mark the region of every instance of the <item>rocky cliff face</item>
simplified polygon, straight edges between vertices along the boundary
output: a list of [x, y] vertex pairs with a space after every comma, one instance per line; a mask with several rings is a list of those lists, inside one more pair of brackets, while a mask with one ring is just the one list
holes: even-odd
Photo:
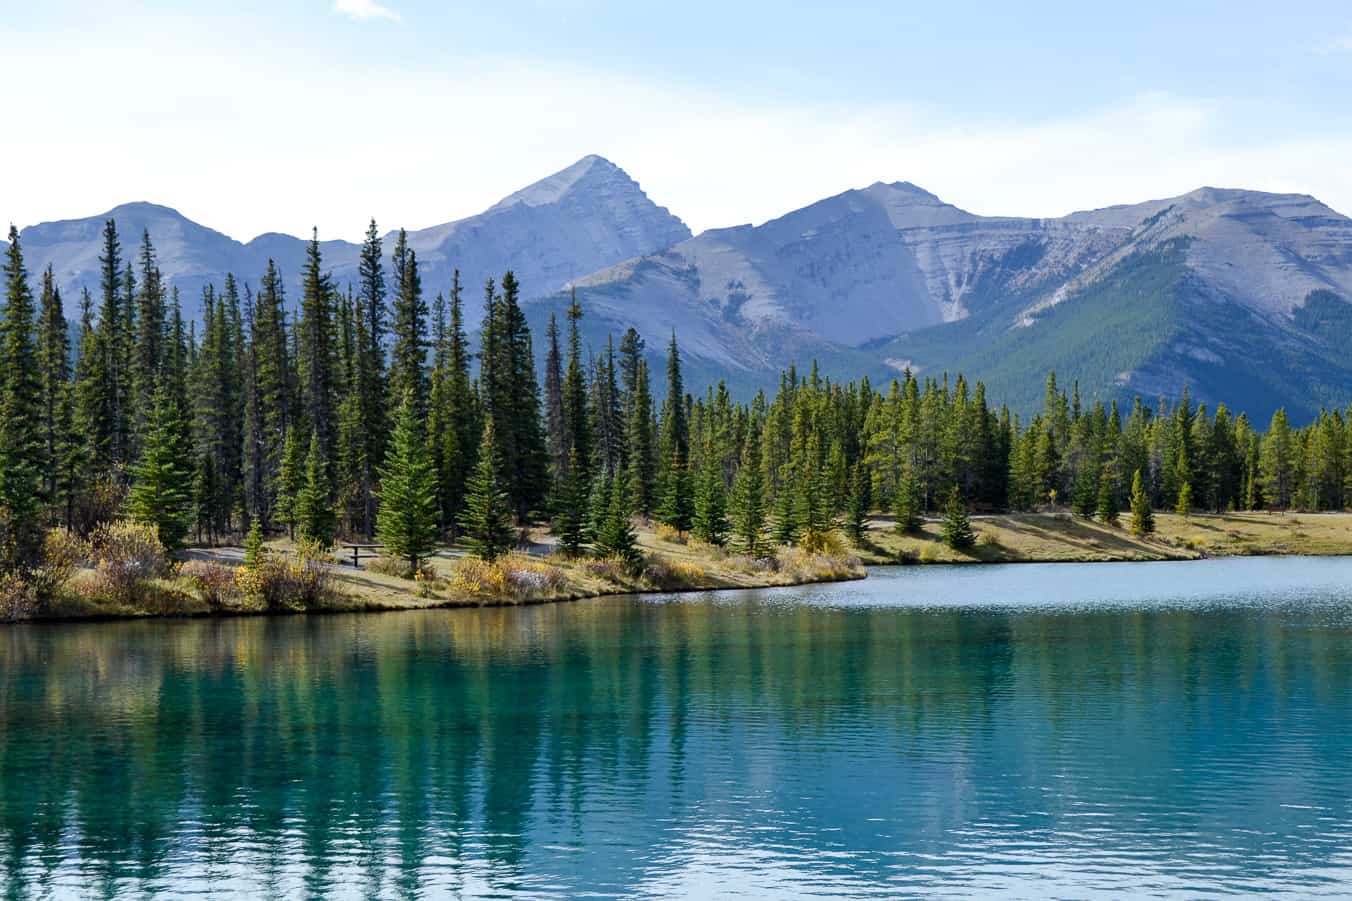
[[[688, 229], [676, 216], [649, 200], [638, 184], [612, 162], [590, 155], [571, 166], [508, 197], [480, 215], [409, 233], [410, 244], [418, 254], [424, 290], [431, 292], [447, 290], [453, 269], [459, 267], [472, 315], [484, 280], [513, 268], [527, 296], [547, 294], [586, 273], [635, 256], [651, 253], [691, 237]], [[34, 274], [51, 264], [73, 311], [82, 286], [97, 290], [103, 222], [116, 219], [125, 255], [135, 254], [143, 232], [149, 231], [163, 272], [178, 289], [189, 312], [195, 312], [204, 283], [221, 284], [227, 271], [246, 282], [256, 281], [271, 257], [280, 268], [290, 290], [296, 286], [306, 247], [305, 239], [277, 233], [264, 234], [244, 244], [195, 223], [170, 208], [146, 203], [131, 203], [90, 218], [42, 224], [25, 229], [21, 235], [27, 264]], [[360, 246], [344, 241], [322, 241], [325, 263], [340, 285], [355, 278]], [[387, 254], [393, 243], [393, 232], [385, 237]]]

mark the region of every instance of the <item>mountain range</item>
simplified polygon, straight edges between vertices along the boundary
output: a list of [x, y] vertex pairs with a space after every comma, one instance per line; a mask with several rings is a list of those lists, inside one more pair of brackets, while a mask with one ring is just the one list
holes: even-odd
[[[1204, 188], [1179, 197], [1077, 213], [1054, 219], [979, 216], [962, 210], [910, 183], [876, 184], [819, 201], [769, 222], [691, 234], [681, 220], [649, 199], [623, 169], [592, 155], [469, 218], [409, 233], [427, 291], [445, 290], [457, 266], [472, 299], [484, 279], [515, 269], [537, 334], [575, 289], [586, 310], [586, 338], [593, 351], [629, 326], [637, 327], [658, 357], [673, 329], [679, 336], [693, 389], [721, 378], [742, 395], [775, 383], [782, 368], [818, 361], [823, 373], [838, 378], [888, 379], [908, 368], [925, 376], [960, 372], [986, 381], [991, 395], [1026, 413], [1038, 407], [1049, 368], [1087, 400], [1174, 397], [1185, 384], [1200, 402], [1225, 402], [1263, 420], [1279, 405], [1301, 419], [1352, 400], [1352, 221], [1309, 196]], [[294, 287], [306, 241], [270, 233], [244, 244], [192, 222], [169, 208], [139, 202], [86, 219], [35, 225], [21, 232], [26, 260], [34, 273], [51, 263], [69, 299], [81, 285], [96, 286], [102, 221], [115, 218], [126, 246], [149, 229], [164, 273], [190, 300], [229, 271], [254, 280], [272, 257]], [[340, 285], [355, 278], [358, 244], [323, 242], [324, 259]]]

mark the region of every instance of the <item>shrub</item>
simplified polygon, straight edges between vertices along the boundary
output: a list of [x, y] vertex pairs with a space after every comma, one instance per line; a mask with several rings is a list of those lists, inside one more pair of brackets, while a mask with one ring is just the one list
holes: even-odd
[[183, 563], [179, 573], [196, 588], [207, 607], [212, 610], [219, 610], [227, 606], [237, 605], [241, 595], [235, 576], [235, 572], [232, 568], [211, 562], [194, 560]]
[[39, 600], [50, 599], [59, 587], [70, 579], [78, 565], [84, 560], [88, 552], [88, 547], [74, 532], [63, 528], [53, 528], [44, 537], [41, 561], [32, 573], [30, 582]]
[[153, 525], [126, 521], [119, 521], [97, 527], [89, 543], [102, 592], [119, 601], [130, 601], [135, 590], [148, 580], [165, 574], [168, 562], [165, 550]]
[[556, 596], [566, 588], [568, 580], [563, 570], [553, 564], [514, 553], [500, 557], [492, 562], [473, 557], [461, 559], [454, 567], [449, 584], [449, 592], [454, 596], [482, 600], [520, 602]]
[[18, 573], [10, 572], [0, 575], [0, 620], [10, 622], [30, 619], [37, 615], [40, 608], [37, 595], [32, 585]]
[[297, 608], [312, 609], [329, 594], [330, 576], [324, 564], [313, 558], [301, 557], [295, 560], [268, 557], [255, 567], [241, 567], [234, 572], [235, 585], [245, 597], [271, 611], [278, 612]]

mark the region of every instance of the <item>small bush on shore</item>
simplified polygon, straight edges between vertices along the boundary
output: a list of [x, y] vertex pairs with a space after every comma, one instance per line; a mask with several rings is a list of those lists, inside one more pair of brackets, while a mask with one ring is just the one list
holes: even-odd
[[153, 525], [123, 521], [118, 521], [101, 526], [95, 530], [89, 542], [91, 559], [97, 574], [94, 593], [124, 603], [133, 601], [139, 588], [149, 581], [165, 574], [168, 566], [167, 554]]
[[510, 553], [490, 562], [476, 557], [465, 558], [454, 566], [447, 590], [453, 598], [463, 598], [475, 600], [518, 603], [557, 597], [566, 589], [568, 580], [565, 572], [554, 564], [517, 553]]
[[217, 611], [238, 605], [242, 595], [235, 578], [235, 570], [223, 565], [211, 562], [194, 560], [184, 563], [180, 568], [180, 574], [194, 586], [202, 600], [210, 610]]
[[0, 621], [14, 622], [33, 618], [38, 612], [40, 607], [37, 595], [33, 585], [19, 574], [10, 572], [0, 575]]
[[324, 565], [314, 557], [298, 557], [295, 561], [271, 556], [253, 567], [241, 567], [234, 572], [235, 587], [248, 599], [270, 611], [279, 612], [297, 609], [305, 610], [317, 608], [330, 594], [330, 576]]

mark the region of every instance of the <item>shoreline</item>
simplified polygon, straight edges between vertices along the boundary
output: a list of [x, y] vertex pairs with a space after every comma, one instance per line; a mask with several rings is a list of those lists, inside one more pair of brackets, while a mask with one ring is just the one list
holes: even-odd
[[[645, 595], [788, 587], [865, 579], [873, 566], [900, 566], [1102, 562], [1107, 563], [1184, 561], [1237, 556], [1352, 556], [1352, 513], [1243, 513], [1178, 515], [1157, 513], [1157, 534], [1141, 539], [1121, 526], [1108, 526], [1057, 511], [973, 517], [978, 543], [966, 551], [953, 551], [941, 542], [938, 521], [927, 520], [915, 534], [897, 534], [889, 517], [872, 516], [865, 541], [844, 554], [813, 556], [782, 549], [772, 563], [752, 562], [693, 542], [675, 541], [644, 531], [640, 540], [649, 562], [642, 574], [618, 574], [604, 561], [511, 555], [502, 565], [549, 576], [548, 590], [513, 597], [488, 590], [451, 597], [441, 592], [457, 591], [452, 579], [462, 559], [442, 554], [432, 560], [438, 568], [432, 585], [339, 564], [325, 565], [331, 588], [322, 602], [309, 607], [213, 606], [195, 596], [182, 578], [156, 580], [160, 597], [169, 581], [180, 605], [172, 609], [130, 606], [120, 602], [93, 608], [71, 595], [48, 612], [17, 622], [36, 623], [106, 622], [151, 619], [198, 619], [252, 616], [393, 612], [411, 610], [490, 608], [564, 603], [626, 594]], [[229, 567], [237, 565], [237, 548], [192, 548], [189, 559]], [[273, 552], [288, 553], [284, 545]]]

